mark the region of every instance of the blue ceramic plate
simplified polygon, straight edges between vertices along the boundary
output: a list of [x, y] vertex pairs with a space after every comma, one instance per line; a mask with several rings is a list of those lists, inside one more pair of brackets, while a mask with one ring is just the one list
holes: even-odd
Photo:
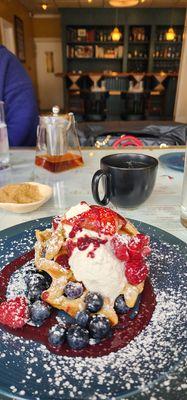
[[[186, 301], [185, 297], [187, 292], [185, 274], [187, 245], [175, 237], [157, 228], [137, 221], [133, 221], [139, 230], [151, 236], [152, 252], [150, 261], [151, 273], [151, 278], [157, 302], [156, 307], [149, 325], [132, 341], [124, 348], [107, 356], [95, 358], [70, 358], [56, 355], [48, 351], [45, 346], [35, 342], [16, 337], [5, 331], [0, 329], [0, 398], [24, 399], [31, 400], [67, 400], [74, 399], [78, 400], [117, 399], [133, 398], [133, 400], [154, 398], [158, 399], [181, 400], [185, 399], [185, 385], [183, 381], [186, 371], [184, 366], [187, 346], [185, 340]], [[35, 228], [44, 229], [50, 226], [51, 218], [45, 218], [18, 225], [0, 232], [0, 268], [31, 249], [35, 241], [34, 232]]]
[[159, 161], [164, 165], [172, 169], [184, 172], [184, 165], [185, 153], [183, 152], [172, 152], [174, 153], [170, 153], [162, 155], [159, 157]]

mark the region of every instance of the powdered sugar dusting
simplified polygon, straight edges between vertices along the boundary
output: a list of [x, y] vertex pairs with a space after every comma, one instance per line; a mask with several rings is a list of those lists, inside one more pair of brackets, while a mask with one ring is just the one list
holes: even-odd
[[[186, 346], [185, 339], [186, 297], [186, 249], [180, 240], [176, 245], [171, 237], [164, 243], [165, 237], [161, 232], [158, 239], [158, 231], [150, 229], [144, 225], [144, 230], [153, 237], [151, 245], [153, 252], [150, 258], [151, 277], [157, 301], [156, 308], [149, 325], [132, 341], [123, 349], [104, 357], [90, 358], [71, 358], [59, 356], [49, 352], [44, 346], [34, 342], [18, 338], [0, 330], [0, 367], [1, 371], [0, 378], [1, 386], [5, 385], [6, 375], [11, 376], [11, 381], [7, 391], [16, 396], [41, 400], [51, 398], [56, 400], [81, 399], [89, 399], [93, 400], [102, 399], [112, 400], [121, 395], [128, 396], [133, 392], [133, 400], [136, 398], [136, 392], [140, 390], [144, 399], [146, 395], [149, 400], [179, 399], [183, 400], [187, 385], [184, 381], [178, 382], [171, 371], [176, 369], [182, 373], [185, 364]], [[8, 262], [13, 258], [31, 249], [34, 242], [33, 230], [21, 235], [11, 241], [7, 238], [3, 242], [0, 238], [0, 247], [2, 256], [0, 258], [2, 265]], [[162, 392], [169, 396], [160, 395], [160, 385], [162, 388]], [[173, 397], [169, 397], [172, 390]], [[159, 380], [159, 384], [154, 381]]]

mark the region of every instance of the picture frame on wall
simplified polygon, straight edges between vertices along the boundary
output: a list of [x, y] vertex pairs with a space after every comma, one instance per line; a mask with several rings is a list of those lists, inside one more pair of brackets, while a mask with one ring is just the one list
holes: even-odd
[[16, 54], [18, 58], [21, 62], [25, 62], [26, 61], [25, 50], [24, 31], [24, 25], [22, 19], [18, 17], [15, 14], [14, 19], [15, 38], [16, 48]]

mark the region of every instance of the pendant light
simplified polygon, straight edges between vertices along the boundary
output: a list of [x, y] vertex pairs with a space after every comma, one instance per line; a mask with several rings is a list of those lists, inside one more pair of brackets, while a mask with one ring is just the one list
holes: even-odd
[[173, 18], [173, 14], [174, 10], [172, 8], [171, 13], [171, 25], [168, 29], [165, 36], [167, 41], [172, 41], [174, 40], [176, 36], [176, 32], [174, 30], [172, 26]]
[[116, 21], [115, 26], [112, 32], [111, 31], [111, 35], [112, 41], [114, 41], [118, 42], [121, 38], [122, 35], [117, 26], [118, 24], [118, 11], [116, 7]]
[[47, 4], [46, 3], [42, 3], [42, 5], [41, 6], [44, 11], [48, 10], [47, 9]]
[[176, 34], [173, 28], [171, 27], [167, 30], [166, 35], [166, 40], [169, 41], [173, 41], [175, 38]]
[[119, 41], [121, 37], [121, 33], [118, 28], [119, 27], [115, 27], [111, 33], [112, 40], [115, 41]]

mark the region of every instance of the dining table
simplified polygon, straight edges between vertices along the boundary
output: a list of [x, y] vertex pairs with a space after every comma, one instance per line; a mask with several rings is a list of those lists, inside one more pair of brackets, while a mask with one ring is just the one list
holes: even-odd
[[[51, 198], [37, 210], [27, 213], [14, 213], [0, 208], [0, 252], [3, 247], [1, 247], [1, 240], [6, 239], [12, 230], [20, 232], [22, 227], [31, 221], [35, 221], [35, 226], [40, 223], [40, 219], [61, 215], [71, 207], [84, 200], [89, 204], [94, 204], [91, 186], [92, 177], [97, 170], [100, 169], [100, 162], [101, 158], [110, 154], [123, 153], [139, 153], [148, 155], [154, 157], [159, 160], [156, 181], [152, 194], [147, 200], [136, 208], [117, 208], [110, 204], [109, 207], [136, 223], [151, 227], [159, 232], [165, 232], [166, 235], [173, 235], [173, 244], [175, 239], [181, 243], [185, 248], [187, 241], [187, 229], [181, 224], [180, 217], [180, 207], [183, 178], [183, 173], [182, 169], [174, 168], [170, 167], [160, 160], [160, 156], [171, 154], [185, 153], [184, 146], [176, 147], [178, 146], [168, 147], [164, 147], [122, 148], [115, 150], [110, 147], [97, 149], [93, 147], [81, 149], [84, 165], [81, 167], [60, 173], [54, 174], [35, 166], [35, 148], [10, 148], [10, 168], [0, 171], [0, 188], [8, 183], [37, 182], [47, 184], [51, 186], [53, 190], [53, 194]], [[155, 400], [182, 400], [186, 398], [187, 390], [187, 383], [185, 379], [186, 373], [186, 362], [182, 357], [176, 369], [168, 371], [164, 378], [146, 387], [142, 387], [141, 392], [135, 393], [129, 397], [121, 395], [121, 399], [125, 398]], [[15, 399], [24, 399], [24, 390], [21, 394], [15, 393]], [[2, 399], [9, 398], [7, 394], [2, 392]], [[94, 399], [105, 399], [104, 394], [103, 397], [88, 397]], [[49, 398], [56, 399], [51, 392]], [[119, 398], [118, 397], [105, 397], [108, 399]], [[9, 255], [8, 261], [11, 261], [11, 253]], [[14, 398], [14, 390], [12, 390], [12, 398]], [[0, 263], [3, 256], [1, 253], [0, 258]], [[40, 399], [37, 394], [35, 398]], [[180, 374], [177, 373], [180, 368]]]
[[[140, 149], [129, 148], [114, 150], [110, 148], [97, 149], [93, 148], [82, 148], [82, 154], [84, 162], [84, 166], [80, 168], [70, 170], [59, 174], [45, 173], [41, 168], [35, 167], [34, 163], [35, 159], [35, 150], [30, 148], [15, 148], [10, 150], [10, 155], [11, 169], [0, 171], [0, 187], [8, 183], [35, 181], [42, 183], [46, 183], [53, 186], [53, 195], [51, 199], [39, 209], [33, 212], [25, 214], [15, 214], [0, 209], [0, 230], [34, 219], [62, 214], [70, 207], [84, 200], [89, 203], [94, 203], [91, 188], [91, 182], [94, 172], [100, 168], [100, 159], [106, 155], [118, 153], [140, 153], [152, 156], [158, 159], [161, 156], [169, 153], [184, 152], [184, 147], [163, 148], [149, 148], [145, 147]], [[187, 230], [180, 224], [180, 206], [183, 177], [183, 173], [178, 170], [169, 168], [161, 163], [159, 163], [156, 182], [153, 192], [146, 202], [134, 209], [119, 209], [118, 211], [124, 216], [148, 223], [164, 230], [174, 235], [183, 241], [187, 241]]]

